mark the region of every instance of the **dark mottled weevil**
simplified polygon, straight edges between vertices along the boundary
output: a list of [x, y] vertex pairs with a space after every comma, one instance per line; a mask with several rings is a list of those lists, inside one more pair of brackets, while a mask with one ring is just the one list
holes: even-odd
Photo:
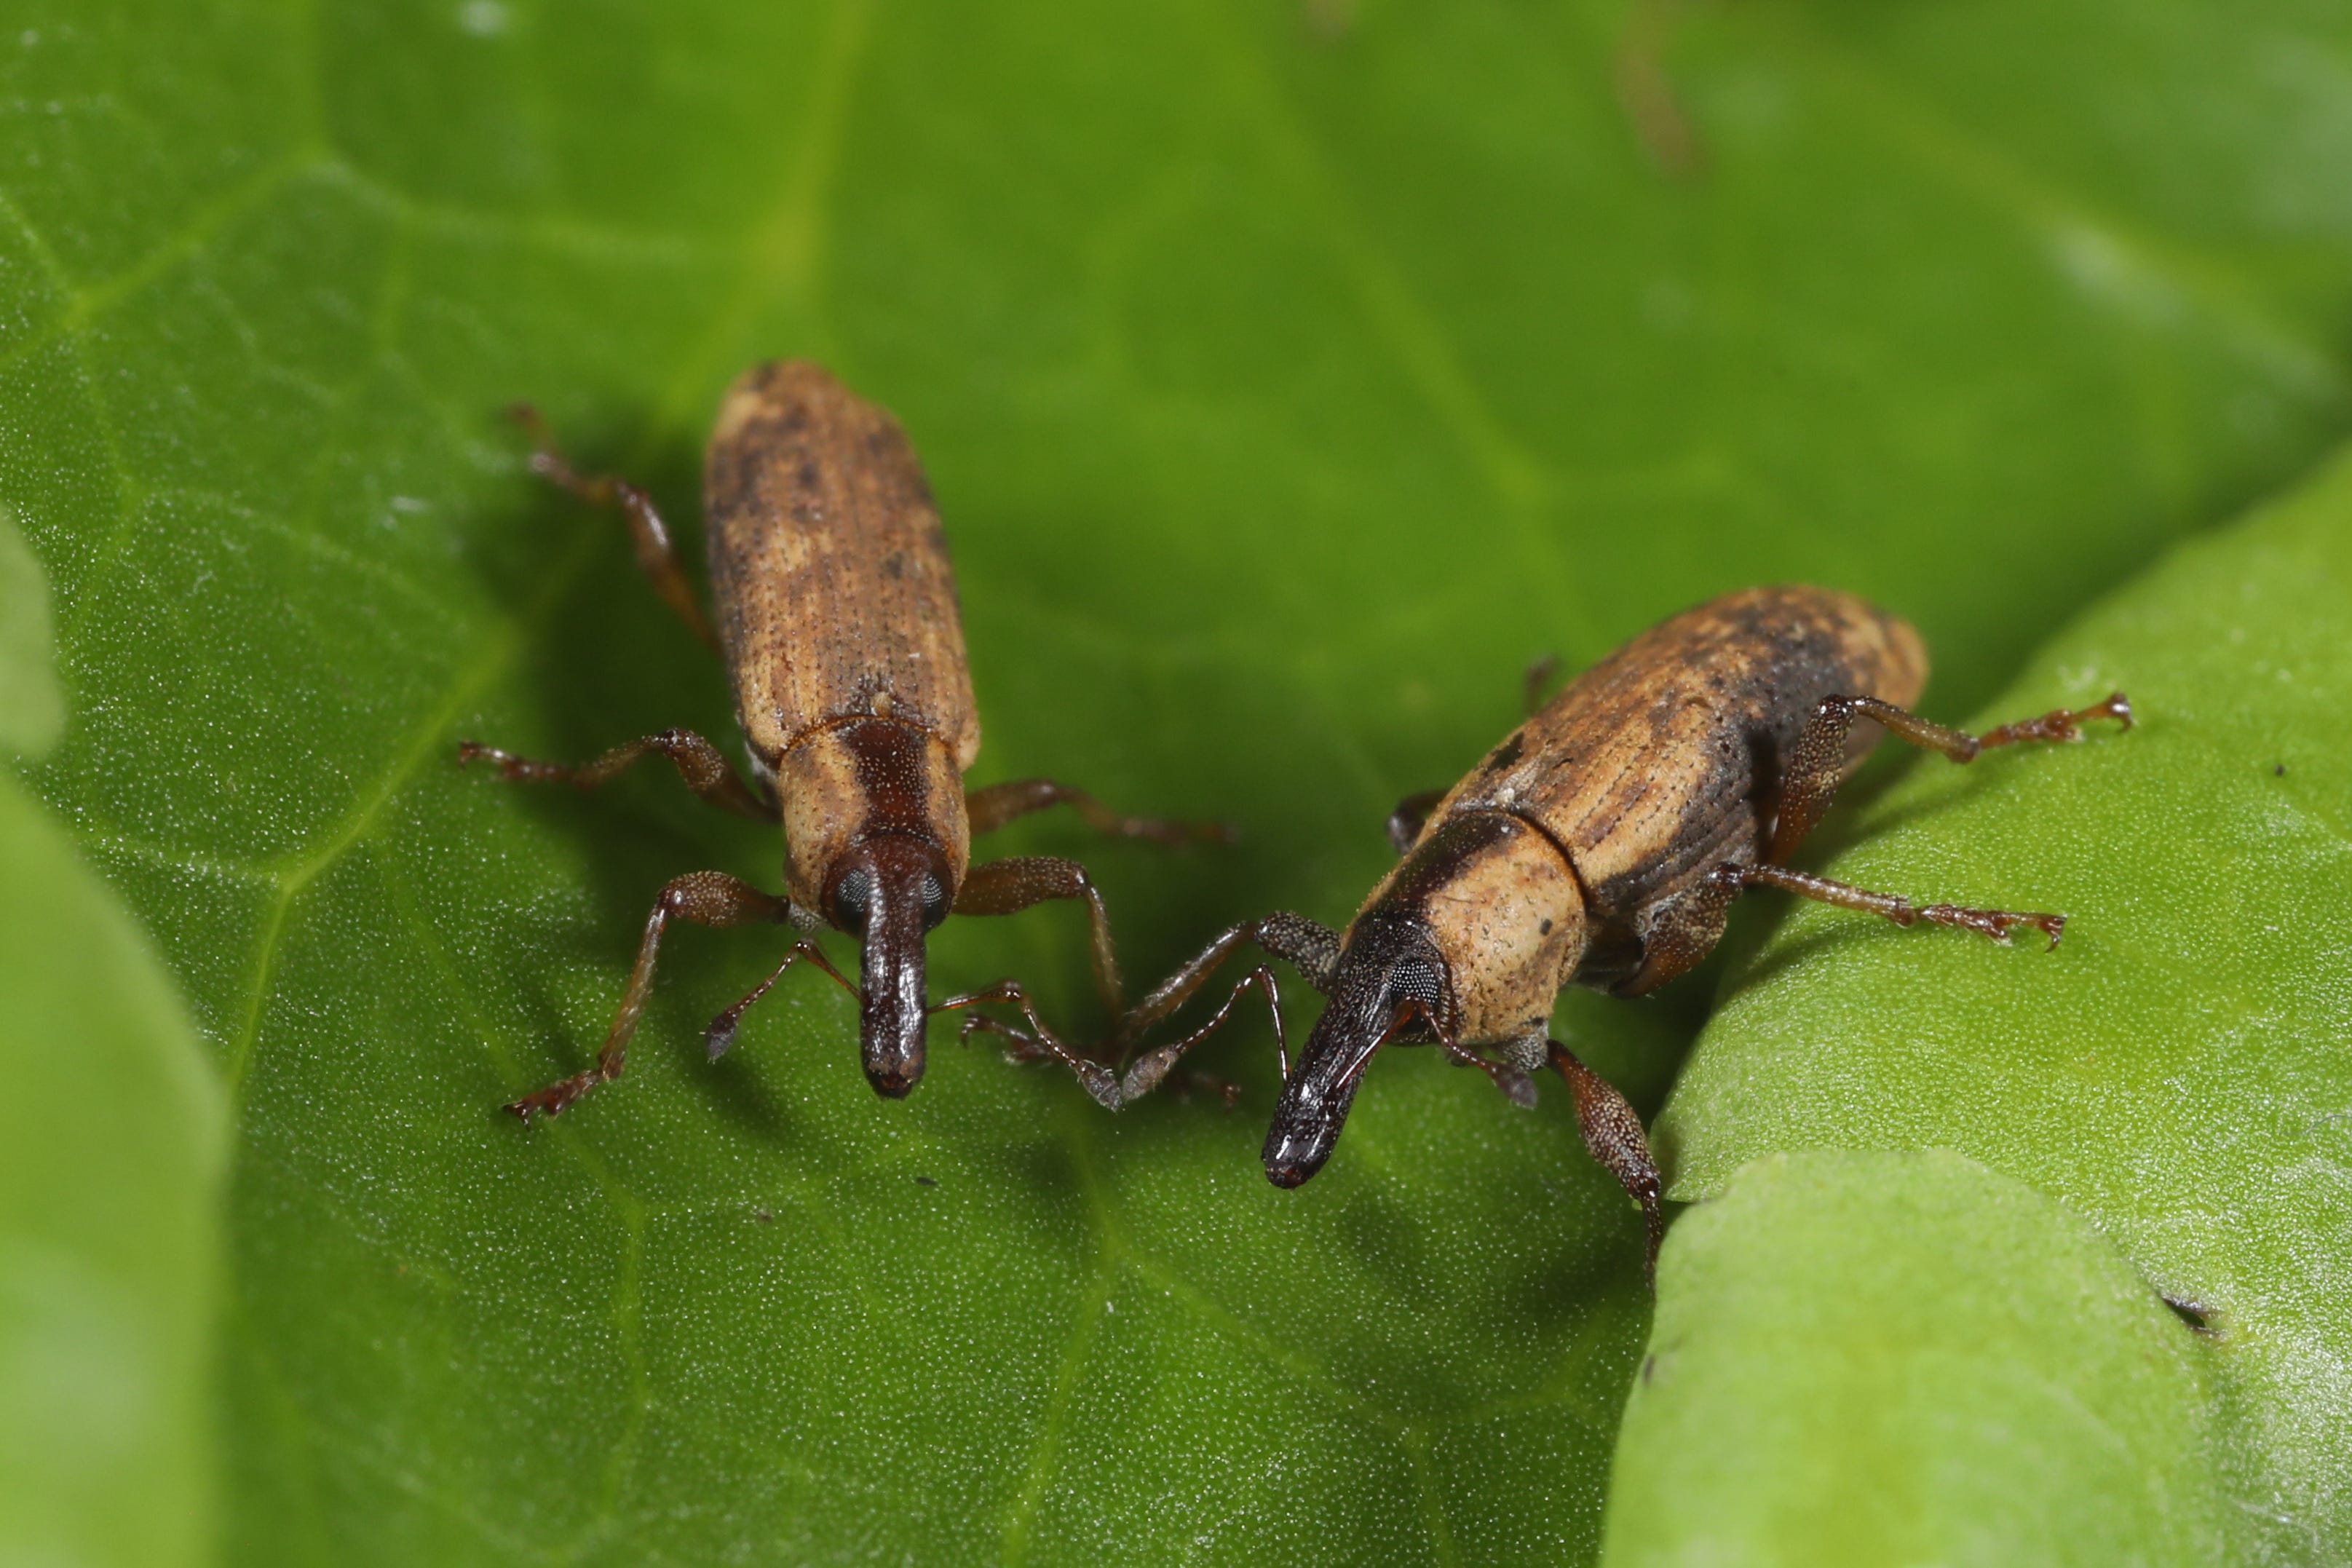
[[[927, 1016], [987, 1001], [1019, 1005], [1041, 1037], [1051, 1039], [1013, 983], [928, 1005], [924, 941], [949, 913], [1001, 916], [1056, 898], [1083, 901], [1097, 984], [1116, 1016], [1123, 1002], [1107, 914], [1097, 889], [1077, 861], [1033, 856], [970, 866], [970, 837], [1049, 805], [1067, 803], [1103, 833], [1169, 841], [1224, 832], [1117, 816], [1082, 791], [1040, 778], [964, 791], [981, 739], [948, 552], [935, 503], [908, 439], [895, 419], [811, 363], [758, 365], [729, 389], [707, 452], [704, 488], [717, 634], [701, 612], [665, 525], [645, 492], [618, 479], [578, 476], [528, 405], [513, 411], [536, 437], [535, 470], [583, 500], [625, 512], [640, 566], [662, 598], [726, 661], [752, 768], [747, 784], [707, 739], [681, 729], [641, 738], [580, 767], [531, 761], [467, 741], [459, 759], [493, 761], [508, 780], [596, 786], [647, 755], [664, 755], [706, 803], [782, 827], [787, 842], [784, 898], [713, 870], [683, 875], [663, 887], [646, 925], [625, 995], [594, 1066], [509, 1105], [520, 1118], [559, 1114], [593, 1088], [616, 1079], [650, 993], [662, 931], [674, 918], [714, 927], [787, 922], [807, 934], [828, 924], [862, 941], [861, 984], [852, 986], [804, 937], [754, 991], [714, 1019], [706, 1038], [712, 1059], [728, 1049], [742, 1015], [798, 960], [807, 960], [860, 998], [863, 1070], [878, 1094], [904, 1097], [923, 1074]], [[1116, 1084], [1100, 1066], [1049, 1046], [1099, 1098], [1116, 1099]]]
[[[1787, 862], [1878, 738], [1859, 719], [1960, 763], [2019, 741], [2077, 741], [2086, 719], [2132, 720], [2125, 696], [1971, 736], [1911, 714], [1928, 668], [1923, 643], [1910, 626], [1843, 593], [1780, 586], [1733, 594], [1667, 620], [1601, 661], [1530, 717], [1453, 789], [1407, 798], [1388, 825], [1401, 858], [1342, 933], [1287, 912], [1227, 930], [1122, 1018], [1109, 1047], [1124, 1058], [1149, 1027], [1189, 999], [1227, 957], [1250, 942], [1288, 963], [1329, 1000], [1295, 1067], [1289, 1063], [1262, 1157], [1268, 1178], [1283, 1188], [1304, 1184], [1328, 1160], [1370, 1058], [1384, 1044], [1436, 1042], [1459, 1064], [1481, 1067], [1515, 1102], [1533, 1103], [1532, 1076], [1549, 1063], [1568, 1081], [1586, 1145], [1643, 1209], [1652, 1266], [1663, 1231], [1659, 1176], [1638, 1118], [1621, 1094], [1549, 1035], [1557, 993], [1570, 982], [1637, 996], [1691, 969], [1718, 942], [1731, 900], [1748, 888], [1772, 887], [1910, 926], [1919, 921], [1975, 931], [2005, 943], [2014, 927], [2033, 926], [2057, 943], [2063, 917], [1914, 903], [1787, 868]], [[1260, 964], [1200, 1030], [1131, 1059], [1120, 1082], [1123, 1099], [1146, 1093], [1256, 984], [1281, 1020], [1274, 976]]]

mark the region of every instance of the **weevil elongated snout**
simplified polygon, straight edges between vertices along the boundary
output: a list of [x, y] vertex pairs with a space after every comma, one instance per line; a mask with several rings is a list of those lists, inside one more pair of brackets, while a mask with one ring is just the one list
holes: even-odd
[[861, 935], [861, 1049], [863, 1070], [876, 1091], [887, 1098], [904, 1098], [919, 1079], [924, 1069], [927, 1008], [925, 938], [948, 914], [949, 866], [937, 847], [909, 835], [889, 834], [877, 837], [842, 856], [829, 891], [830, 913], [836, 926]]
[[1428, 1039], [1453, 1016], [1455, 1007], [1444, 960], [1416, 921], [1382, 913], [1361, 922], [1340, 962], [1328, 1005], [1318, 1020], [1294, 1070], [1285, 1079], [1262, 1154], [1268, 1180], [1283, 1189], [1299, 1186], [1321, 1170], [1336, 1145], [1365, 1070], [1381, 1047], [1395, 1039]]

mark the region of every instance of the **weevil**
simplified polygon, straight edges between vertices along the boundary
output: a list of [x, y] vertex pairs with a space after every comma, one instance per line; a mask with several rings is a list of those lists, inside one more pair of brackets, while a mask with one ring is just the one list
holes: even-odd
[[1909, 625], [1843, 593], [1793, 585], [1734, 593], [1669, 619], [1599, 662], [1527, 719], [1452, 789], [1407, 797], [1388, 824], [1399, 859], [1342, 932], [1288, 912], [1229, 928], [1123, 1016], [1109, 1043], [1127, 1100], [1149, 1091], [1255, 986], [1282, 1023], [1275, 976], [1260, 963], [1206, 1023], [1184, 1038], [1134, 1055], [1142, 1035], [1194, 994], [1220, 964], [1250, 942], [1291, 964], [1328, 1000], [1295, 1066], [1283, 1049], [1284, 1079], [1261, 1159], [1275, 1185], [1297, 1187], [1329, 1160], [1370, 1061], [1384, 1044], [1437, 1043], [1456, 1063], [1481, 1068], [1517, 1103], [1533, 1104], [1533, 1076], [1549, 1065], [1567, 1081], [1586, 1146], [1643, 1210], [1650, 1268], [1664, 1233], [1659, 1175], [1639, 1119], [1625, 1099], [1549, 1034], [1556, 995], [1569, 983], [1635, 997], [1688, 971], [1717, 944], [1733, 899], [1750, 888], [1776, 888], [1909, 926], [1921, 921], [1978, 931], [2003, 943], [2021, 926], [2059, 941], [2063, 916], [1916, 903], [1791, 868], [1787, 863], [1883, 731], [1962, 763], [2012, 742], [2076, 741], [2088, 720], [2132, 721], [2125, 695], [1971, 736], [1912, 714], [1928, 672], [1925, 645]]
[[[705, 617], [668, 531], [646, 491], [616, 479], [580, 476], [528, 405], [512, 411], [535, 437], [534, 470], [588, 503], [618, 508], [628, 521], [639, 566], [661, 597], [725, 662], [751, 766], [746, 781], [708, 739], [682, 729], [640, 738], [579, 767], [529, 760], [468, 740], [459, 760], [494, 762], [507, 780], [596, 786], [647, 756], [664, 756], [704, 802], [782, 828], [787, 842], [782, 898], [714, 870], [677, 877], [656, 898], [623, 999], [593, 1066], [508, 1105], [520, 1118], [558, 1115], [595, 1088], [617, 1079], [651, 991], [659, 943], [673, 919], [717, 928], [787, 923], [803, 934], [759, 987], [714, 1018], [705, 1038], [712, 1060], [729, 1049], [742, 1015], [797, 961], [807, 961], [859, 998], [862, 1068], [877, 1094], [902, 1098], [923, 1075], [928, 1016], [984, 1001], [1018, 1004], [1040, 1037], [1051, 1039], [1015, 983], [929, 1005], [925, 939], [948, 915], [1006, 915], [1053, 899], [1083, 903], [1096, 983], [1115, 1016], [1124, 1002], [1107, 911], [1096, 885], [1075, 859], [1028, 856], [971, 865], [971, 839], [1036, 810], [1065, 803], [1108, 835], [1169, 841], [1224, 837], [1223, 829], [1118, 816], [1085, 792], [1043, 778], [964, 789], [982, 744], [955, 586], [938, 509], [908, 440], [894, 417], [806, 361], [757, 365], [728, 390], [706, 454], [704, 496], [714, 617]], [[853, 985], [808, 938], [827, 924], [861, 940], [860, 981]], [[1117, 1098], [1107, 1068], [1052, 1048], [1101, 1100]]]

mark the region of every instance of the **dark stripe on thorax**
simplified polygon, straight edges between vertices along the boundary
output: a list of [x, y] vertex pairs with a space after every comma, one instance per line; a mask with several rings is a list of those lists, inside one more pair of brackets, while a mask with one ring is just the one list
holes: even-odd
[[913, 725], [877, 718], [859, 718], [838, 726], [839, 737], [854, 760], [856, 780], [866, 808], [860, 837], [878, 833], [907, 833], [936, 844], [940, 834], [928, 811], [930, 791], [926, 752], [930, 732]]

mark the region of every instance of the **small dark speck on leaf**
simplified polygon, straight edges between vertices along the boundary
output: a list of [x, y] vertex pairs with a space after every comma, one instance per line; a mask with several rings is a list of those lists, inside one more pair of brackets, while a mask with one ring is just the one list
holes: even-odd
[[2221, 1331], [2211, 1324], [2210, 1310], [2191, 1302], [2165, 1296], [2163, 1300], [2168, 1307], [2194, 1331], [2201, 1334], [2215, 1335]]
[[1641, 1380], [1644, 1385], [1651, 1384], [1657, 1358], [1653, 1354], [1644, 1357], [1641, 1372]]
[[772, 1212], [764, 1208], [761, 1208], [754, 1211], [754, 1218], [761, 1223], [772, 1223], [774, 1217]]
[[2283, 763], [2275, 765], [2273, 769], [2274, 776], [2283, 777], [2286, 775], [2286, 768]]
[[935, 1187], [939, 1184], [935, 1179], [928, 1175], [917, 1174], [914, 1179], [918, 1184], [926, 1187]]

